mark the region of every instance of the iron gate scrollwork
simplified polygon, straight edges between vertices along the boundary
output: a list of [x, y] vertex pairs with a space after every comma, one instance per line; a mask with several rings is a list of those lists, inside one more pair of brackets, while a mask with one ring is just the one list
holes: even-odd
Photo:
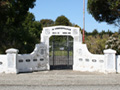
[[73, 38], [69, 36], [54, 36], [53, 36], [51, 41], [50, 39], [50, 52], [49, 53], [50, 57], [49, 55], [50, 63], [50, 67], [51, 71], [53, 69], [72, 69], [73, 63]]

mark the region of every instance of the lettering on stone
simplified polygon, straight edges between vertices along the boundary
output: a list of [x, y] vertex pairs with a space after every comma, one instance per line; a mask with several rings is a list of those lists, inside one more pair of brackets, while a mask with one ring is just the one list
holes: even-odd
[[85, 59], [86, 62], [89, 62], [89, 59]]
[[30, 59], [26, 59], [26, 62], [30, 62]]
[[96, 59], [92, 59], [92, 62], [97, 62], [97, 60]]
[[41, 57], [40, 61], [44, 61], [43, 57], [42, 59]]
[[38, 61], [36, 60], [38, 59], [33, 59], [34, 62]]
[[79, 58], [79, 61], [83, 61], [83, 59], [81, 58]]
[[24, 61], [21, 59], [20, 58], [19, 63], [22, 63]]
[[72, 31], [70, 30], [72, 29], [68, 28], [58, 27], [60, 28], [51, 29], [54, 30], [59, 30], [60, 29]]
[[103, 60], [99, 60], [100, 64], [101, 63], [105, 62]]

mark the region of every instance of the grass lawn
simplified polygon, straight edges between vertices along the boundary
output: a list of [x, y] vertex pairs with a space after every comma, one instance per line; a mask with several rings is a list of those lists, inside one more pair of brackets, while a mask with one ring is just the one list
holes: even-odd
[[[68, 52], [63, 50], [61, 51], [54, 51], [54, 55], [57, 56], [67, 56], [68, 54]], [[72, 56], [73, 54], [73, 52], [71, 51], [69, 51], [69, 56]], [[51, 57], [53, 53], [53, 51], [50, 51], [49, 54]]]

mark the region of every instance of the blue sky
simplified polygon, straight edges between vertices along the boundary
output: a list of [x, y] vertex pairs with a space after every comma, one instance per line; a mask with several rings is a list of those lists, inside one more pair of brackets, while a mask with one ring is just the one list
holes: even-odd
[[[57, 17], [63, 15], [67, 17], [70, 21], [71, 22], [75, 24], [78, 24], [82, 29], [83, 27], [83, 0], [36, 0], [35, 4], [37, 5], [32, 9], [28, 10], [31, 12], [35, 15], [36, 20], [39, 21], [42, 19], [51, 19], [55, 21]], [[107, 31], [108, 29], [114, 32], [119, 30], [118, 29], [118, 28], [113, 25], [108, 25], [108, 24], [104, 22], [100, 23], [96, 22], [93, 17], [89, 14], [88, 15], [87, 8], [87, 0], [85, 0], [85, 19], [86, 17], [85, 22], [85, 30], [88, 32], [90, 32], [94, 30], [95, 29], [97, 29], [99, 32], [103, 30]]]

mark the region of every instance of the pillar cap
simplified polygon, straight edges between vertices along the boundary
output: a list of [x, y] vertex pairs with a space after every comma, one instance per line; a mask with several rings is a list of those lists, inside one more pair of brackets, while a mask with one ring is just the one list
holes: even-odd
[[18, 49], [10, 48], [11, 49], [7, 49], [6, 52], [7, 53], [18, 53], [20, 51]]
[[111, 49], [108, 49], [104, 50], [104, 54], [105, 53], [115, 54], [117, 52], [115, 50]]

